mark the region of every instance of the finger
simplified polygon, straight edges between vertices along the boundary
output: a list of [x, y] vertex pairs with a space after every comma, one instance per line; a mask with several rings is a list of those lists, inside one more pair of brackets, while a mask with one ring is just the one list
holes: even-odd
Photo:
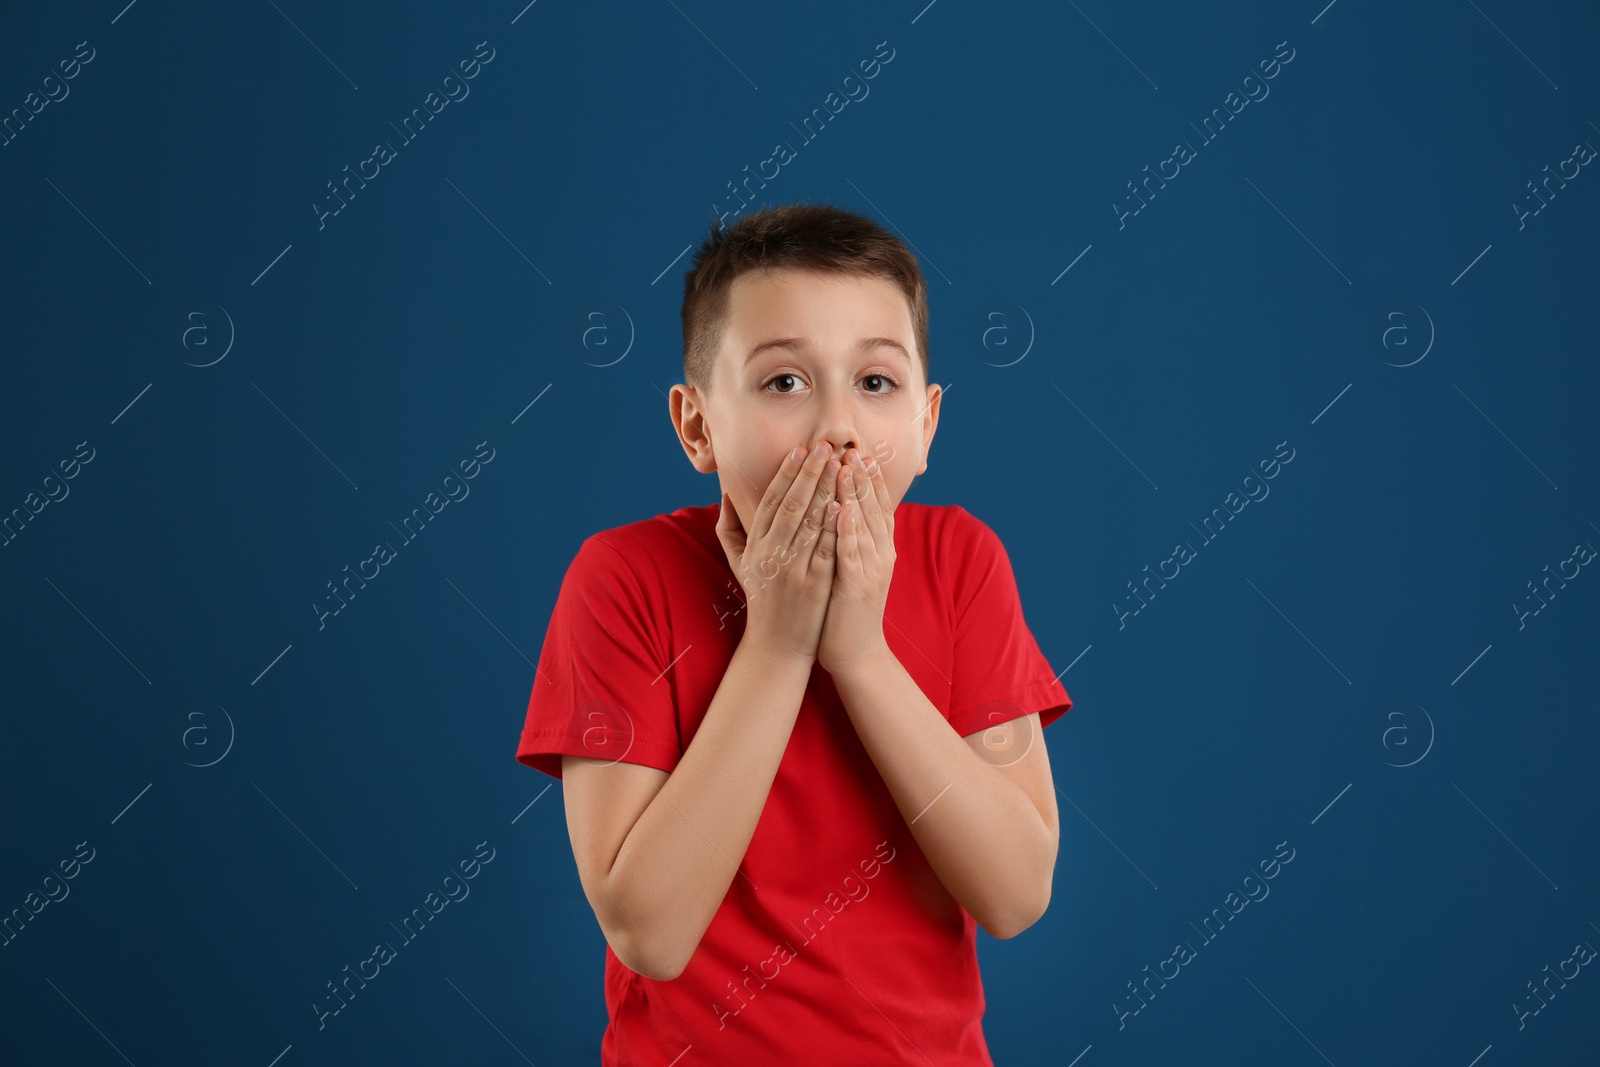
[[825, 524], [827, 504], [834, 499], [836, 478], [841, 463], [829, 457], [818, 480], [807, 509], [801, 520], [792, 545], [778, 547], [774, 552], [782, 565], [787, 565], [814, 552], [815, 544]]
[[804, 450], [797, 447], [786, 456], [768, 486], [760, 502], [748, 533], [751, 539], [760, 540], [770, 530], [781, 503], [799, 471], [805, 458]]
[[850, 575], [859, 571], [859, 503], [848, 499], [841, 507], [838, 520], [839, 532], [837, 551], [836, 577], [848, 581]]
[[803, 552], [816, 541], [825, 526], [827, 505], [836, 498], [837, 476], [841, 468], [839, 461], [829, 458], [818, 481], [811, 500], [811, 505], [803, 519], [794, 547], [796, 552]]
[[871, 530], [874, 541], [882, 544], [884, 534], [888, 533], [888, 523], [885, 516], [886, 496], [883, 496], [883, 477], [874, 477], [872, 470], [867, 470], [867, 457], [856, 449], [856, 471], [851, 479], [856, 485], [856, 492], [861, 500], [861, 517], [867, 519], [867, 530]]
[[859, 468], [841, 473], [841, 483], [846, 501], [851, 504], [851, 524], [857, 540], [858, 550], [869, 557], [874, 554], [876, 546], [876, 536], [869, 520], [870, 483], [861, 475]]
[[824, 525], [813, 551], [810, 565], [814, 574], [821, 576], [831, 574], [836, 564], [838, 532], [838, 515], [841, 507], [837, 500], [830, 500], [824, 509]]
[[742, 525], [727, 493], [723, 491], [716, 526], [718, 536], [730, 550], [736, 549], [741, 555], [746, 539]]
[[716, 531], [730, 568], [740, 589], [747, 599], [753, 598], [766, 583], [752, 569], [746, 555], [747, 540], [741, 530], [730, 530], [720, 516]]
[[817, 485], [828, 462], [831, 449], [827, 442], [819, 442], [811, 451], [794, 477], [772, 519], [772, 524], [768, 532], [768, 544], [773, 552], [782, 552], [787, 559], [802, 519], [808, 510]]
[[751, 569], [745, 557], [748, 540], [747, 534], [728, 494], [724, 490], [715, 529], [733, 571], [747, 596], [753, 596], [766, 583], [761, 574]]
[[874, 494], [878, 500], [889, 530], [893, 530], [893, 517], [897, 504], [892, 498], [882, 464], [876, 457], [864, 457], [868, 473], [875, 488]]
[[868, 528], [872, 531], [872, 543], [875, 549], [890, 551], [894, 549], [894, 508], [890, 501], [890, 492], [883, 481], [883, 470], [874, 459], [856, 452], [856, 457], [862, 462], [855, 477], [860, 478], [867, 497], [866, 515]]

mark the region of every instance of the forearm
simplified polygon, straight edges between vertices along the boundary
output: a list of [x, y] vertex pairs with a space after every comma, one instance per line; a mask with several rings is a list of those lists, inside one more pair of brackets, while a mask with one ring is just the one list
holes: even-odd
[[667, 781], [630, 829], [607, 878], [607, 892], [620, 928], [626, 931], [634, 957], [655, 978], [672, 979], [684, 968], [727, 893], [750, 842], [796, 720], [810, 672], [810, 663], [774, 652], [747, 636], [738, 646], [702, 722]]
[[1031, 925], [1047, 906], [1056, 853], [1056, 838], [1025, 791], [977, 754], [928, 699], [886, 645], [881, 651], [833, 680], [861, 740], [929, 863], [951, 895], [993, 936], [1009, 937]]

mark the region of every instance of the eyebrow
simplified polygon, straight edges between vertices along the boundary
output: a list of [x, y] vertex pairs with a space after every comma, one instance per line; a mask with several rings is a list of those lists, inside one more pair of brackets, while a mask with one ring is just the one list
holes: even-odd
[[[776, 348], [798, 351], [811, 347], [809, 339], [794, 337], [785, 337], [768, 340], [756, 345], [748, 354], [745, 361], [746, 366], [763, 352], [769, 349]], [[908, 366], [912, 363], [909, 352], [901, 342], [893, 338], [880, 336], [862, 338], [856, 345], [856, 350], [863, 353], [882, 347], [895, 349]]]

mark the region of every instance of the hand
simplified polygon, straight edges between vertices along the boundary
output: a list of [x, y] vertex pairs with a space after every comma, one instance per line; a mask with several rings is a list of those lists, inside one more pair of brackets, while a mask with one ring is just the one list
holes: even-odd
[[727, 557], [749, 605], [745, 635], [810, 662], [815, 659], [834, 574], [837, 531], [835, 521], [835, 482], [840, 466], [827, 442], [820, 442], [803, 460], [795, 458], [799, 448], [785, 458], [758, 506], [749, 530], [745, 530], [727, 494], [723, 493], [716, 530]]
[[837, 482], [841, 508], [837, 517], [837, 559], [817, 654], [818, 663], [833, 676], [888, 650], [883, 630], [885, 608], [895, 560], [893, 514], [895, 506], [877, 461], [852, 448]]

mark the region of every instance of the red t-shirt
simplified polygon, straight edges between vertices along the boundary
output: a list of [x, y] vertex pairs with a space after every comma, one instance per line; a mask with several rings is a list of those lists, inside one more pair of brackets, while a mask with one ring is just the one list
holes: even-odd
[[[827, 672], [814, 664], [795, 725], [738, 874], [683, 973], [675, 981], [652, 981], [625, 967], [607, 945], [604, 992], [610, 1020], [600, 1044], [603, 1067], [681, 1067], [739, 1063], [991, 1065], [981, 1023], [986, 1004], [976, 956], [976, 923], [937, 879], [855, 730]], [[516, 759], [559, 778], [562, 755], [631, 762], [671, 772], [696, 733], [744, 631], [744, 599], [715, 531], [719, 504], [687, 508], [593, 534], [583, 542], [565, 575], [543, 645]], [[957, 734], [965, 736], [1036, 711], [1048, 725], [1072, 705], [1025, 623], [1010, 560], [994, 531], [963, 508], [901, 502], [895, 512], [896, 563], [885, 610], [887, 645]]]

